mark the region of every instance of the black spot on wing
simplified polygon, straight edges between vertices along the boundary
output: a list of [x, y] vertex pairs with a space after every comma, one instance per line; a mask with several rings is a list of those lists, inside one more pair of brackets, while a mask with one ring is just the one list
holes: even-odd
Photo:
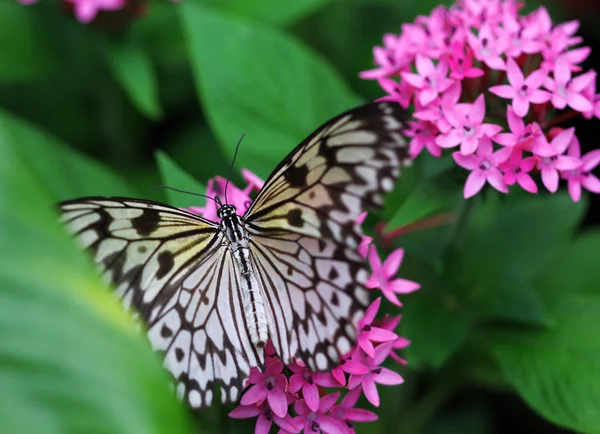
[[158, 260], [158, 268], [156, 272], [156, 278], [160, 280], [171, 271], [174, 266], [174, 258], [172, 253], [168, 251], [163, 251], [159, 253], [157, 260]]
[[288, 168], [283, 174], [284, 177], [291, 187], [296, 188], [300, 188], [306, 186], [307, 182], [306, 181], [308, 173], [308, 167], [305, 165], [296, 166], [294, 165]]
[[144, 209], [141, 215], [131, 220], [132, 227], [136, 230], [137, 234], [144, 237], [148, 236], [156, 230], [160, 221], [159, 213], [150, 210]]
[[301, 210], [296, 208], [289, 211], [287, 215], [287, 220], [290, 225], [296, 227], [303, 227], [304, 223], [302, 216], [302, 212]]

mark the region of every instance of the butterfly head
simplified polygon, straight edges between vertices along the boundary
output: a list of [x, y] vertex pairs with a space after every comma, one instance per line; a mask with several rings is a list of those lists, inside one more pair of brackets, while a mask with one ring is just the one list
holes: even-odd
[[235, 216], [237, 214], [235, 206], [229, 204], [225, 204], [220, 207], [217, 211], [217, 217], [222, 220], [227, 218], [231, 218]]

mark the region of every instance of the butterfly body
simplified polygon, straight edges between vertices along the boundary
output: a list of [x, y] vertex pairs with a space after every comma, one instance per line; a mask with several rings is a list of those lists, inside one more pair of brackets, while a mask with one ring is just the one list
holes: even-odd
[[366, 289], [368, 270], [357, 250], [362, 234], [356, 222], [362, 212], [383, 206], [382, 194], [391, 190], [403, 166], [409, 165], [408, 144], [403, 135], [405, 112], [397, 103], [379, 102], [355, 108], [328, 121], [302, 142], [276, 167], [242, 217], [231, 204], [220, 205], [216, 215], [222, 220], [218, 223], [190, 212], [152, 201], [124, 198], [88, 197], [61, 202], [60, 207], [63, 221], [84, 247], [90, 251], [104, 278], [116, 288], [116, 293], [126, 307], [131, 308], [147, 323], [149, 339], [154, 349], [164, 354], [164, 362], [175, 378], [177, 394], [194, 408], [210, 405], [219, 384], [223, 403], [236, 401], [243, 390], [251, 368], [265, 365], [264, 344], [270, 341], [278, 357], [286, 364], [301, 360], [312, 371], [325, 371], [337, 366], [341, 357], [353, 348], [356, 341], [356, 328], [370, 300]]
[[251, 342], [259, 348], [264, 348], [268, 338], [268, 328], [265, 308], [262, 293], [252, 265], [251, 258], [249, 240], [250, 235], [246, 231], [243, 221], [242, 216], [237, 215], [236, 208], [232, 205], [225, 204], [218, 207], [217, 216], [221, 219], [220, 228], [226, 239], [225, 245], [231, 252], [240, 270], [243, 307]]

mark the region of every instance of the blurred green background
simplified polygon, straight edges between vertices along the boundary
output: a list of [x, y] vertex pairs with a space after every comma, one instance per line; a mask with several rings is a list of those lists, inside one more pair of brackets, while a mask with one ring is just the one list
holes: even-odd
[[[252, 432], [254, 423], [228, 420], [226, 407], [191, 415], [170, 394], [167, 374], [133, 324], [100, 284], [90, 264], [63, 232], [51, 207], [56, 201], [87, 195], [123, 195], [167, 201], [176, 206], [203, 205], [196, 197], [147, 190], [158, 183], [201, 192], [208, 178], [226, 175], [238, 138], [246, 133], [235, 167], [246, 167], [264, 178], [290, 149], [325, 120], [357, 104], [383, 96], [378, 84], [358, 79], [358, 72], [372, 67], [372, 50], [386, 32], [399, 32], [401, 24], [428, 13], [440, 3], [429, 0], [297, 0], [287, 3], [274, 0], [184, 0], [180, 2], [131, 0], [123, 11], [102, 13], [88, 26], [75, 21], [65, 3], [48, 0], [29, 6], [5, 0], [0, 3], [0, 244], [3, 254], [0, 264], [0, 433], [77, 433]], [[451, 174], [449, 161], [421, 157], [386, 201], [386, 209], [369, 217], [367, 228], [386, 220], [390, 230], [436, 214], [451, 212], [467, 217], [454, 224], [407, 234], [387, 248], [405, 246], [408, 255], [401, 274], [422, 284], [422, 290], [406, 298], [401, 332], [414, 342], [405, 354], [410, 368], [401, 368], [406, 380], [403, 386], [381, 388], [380, 421], [356, 427], [358, 433], [441, 433], [600, 432], [600, 320], [598, 202], [594, 200], [574, 204], [564, 195], [531, 197], [515, 193], [501, 201], [493, 193], [466, 205], [461, 197], [462, 181]], [[527, 11], [545, 3], [556, 22], [574, 18], [582, 19], [580, 33], [594, 50], [586, 66], [600, 69], [599, 2], [579, 1], [527, 2]], [[575, 123], [584, 151], [598, 147], [597, 121]], [[239, 170], [232, 179], [240, 184]]]

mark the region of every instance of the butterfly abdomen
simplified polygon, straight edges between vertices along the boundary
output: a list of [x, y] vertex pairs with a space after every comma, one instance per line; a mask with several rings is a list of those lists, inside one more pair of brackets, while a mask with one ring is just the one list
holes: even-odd
[[255, 275], [251, 262], [248, 235], [240, 217], [234, 214], [224, 213], [221, 226], [228, 243], [228, 247], [232, 253], [236, 263], [239, 267], [240, 287], [242, 289], [243, 309], [250, 339], [253, 344], [261, 348], [266, 344], [268, 337], [268, 326], [264, 301], [261, 289]]

